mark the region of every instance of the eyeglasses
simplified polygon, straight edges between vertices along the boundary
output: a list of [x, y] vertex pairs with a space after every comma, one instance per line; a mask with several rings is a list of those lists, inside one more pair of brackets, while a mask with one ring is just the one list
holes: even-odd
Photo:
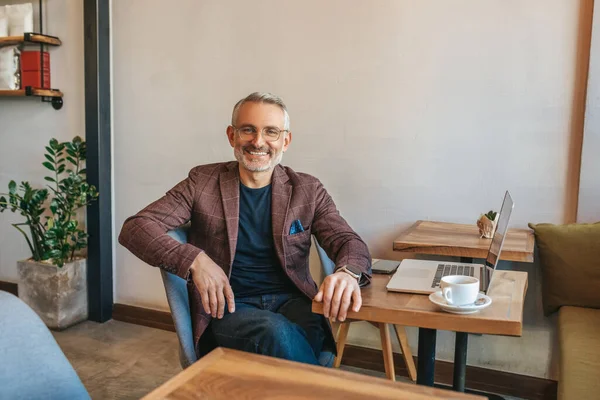
[[[275, 127], [267, 127], [263, 128], [261, 132], [264, 139], [269, 142], [274, 142], [278, 140], [283, 132], [288, 132], [288, 130], [282, 130]], [[239, 128], [232, 126], [242, 140], [253, 140], [258, 134], [257, 129], [253, 126], [246, 126]]]

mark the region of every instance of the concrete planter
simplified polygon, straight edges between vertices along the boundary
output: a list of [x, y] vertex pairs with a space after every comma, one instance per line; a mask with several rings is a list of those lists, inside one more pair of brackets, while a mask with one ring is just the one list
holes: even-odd
[[86, 259], [80, 259], [66, 264], [61, 268], [51, 265], [30, 260], [19, 261], [17, 266], [19, 277], [18, 293], [20, 298], [36, 312], [49, 328], [61, 330], [87, 319], [88, 313], [87, 274], [87, 264]]

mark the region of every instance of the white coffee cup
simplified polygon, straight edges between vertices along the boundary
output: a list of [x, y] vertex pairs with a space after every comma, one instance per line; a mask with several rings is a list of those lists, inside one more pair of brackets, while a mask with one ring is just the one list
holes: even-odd
[[477, 278], [473, 277], [458, 275], [450, 275], [442, 278], [440, 286], [442, 290], [442, 295], [448, 304], [460, 306], [474, 303], [476, 301], [479, 291], [479, 281]]

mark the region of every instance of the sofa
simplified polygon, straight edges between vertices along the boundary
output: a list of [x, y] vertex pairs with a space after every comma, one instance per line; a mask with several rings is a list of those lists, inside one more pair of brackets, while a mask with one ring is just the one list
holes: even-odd
[[559, 371], [558, 384], [558, 399], [600, 399], [600, 222], [593, 224], [572, 224], [564, 225], [542, 224], [529, 224], [535, 234], [542, 274], [542, 290], [544, 314], [549, 315], [558, 312]]

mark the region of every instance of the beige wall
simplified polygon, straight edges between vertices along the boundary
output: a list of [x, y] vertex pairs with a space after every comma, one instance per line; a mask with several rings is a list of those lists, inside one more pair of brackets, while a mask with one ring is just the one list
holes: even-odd
[[[115, 183], [115, 223], [118, 230], [124, 220], [184, 178], [191, 166], [233, 158], [224, 134], [234, 102], [254, 90], [271, 91], [283, 96], [290, 110], [294, 141], [283, 162], [299, 171], [315, 174], [324, 182], [345, 218], [365, 239], [375, 257], [398, 258], [391, 250], [393, 239], [418, 218], [473, 223], [480, 212], [499, 207], [505, 188], [511, 191], [516, 203], [511, 226], [524, 228], [528, 222], [563, 222], [571, 211], [568, 173], [577, 76], [576, 59], [580, 3], [572, 0], [488, 1], [471, 0], [375, 1], [183, 1], [130, 0], [113, 2]], [[553, 321], [541, 316], [538, 271], [536, 265], [502, 265], [531, 272], [522, 338], [475, 336], [469, 340], [469, 364], [541, 377], [555, 377], [552, 366], [554, 335]], [[116, 253], [115, 302], [168, 309], [158, 270], [150, 268], [118, 245]], [[379, 347], [378, 335], [369, 327], [357, 325], [351, 329], [350, 343]], [[452, 360], [453, 333], [439, 332], [438, 358]], [[409, 330], [411, 346], [416, 354], [416, 330]]]
[[[70, 0], [46, 0], [44, 29], [46, 33], [60, 37], [63, 43], [61, 47], [51, 49], [51, 84], [65, 93], [64, 107], [59, 111], [55, 111], [49, 103], [43, 103], [37, 98], [0, 98], [0, 192], [6, 192], [8, 183], [11, 179], [18, 181], [29, 181], [34, 187], [44, 187], [47, 182], [43, 180], [47, 170], [41, 165], [44, 160], [44, 147], [52, 137], [60, 141], [70, 140], [77, 135], [85, 137], [84, 83], [83, 10], [82, 2]], [[22, 222], [20, 215], [7, 212], [0, 214], [0, 280], [17, 282], [16, 261], [32, 256], [21, 234], [8, 223]], [[19, 3], [24, 1], [0, 0], [0, 5]]]

